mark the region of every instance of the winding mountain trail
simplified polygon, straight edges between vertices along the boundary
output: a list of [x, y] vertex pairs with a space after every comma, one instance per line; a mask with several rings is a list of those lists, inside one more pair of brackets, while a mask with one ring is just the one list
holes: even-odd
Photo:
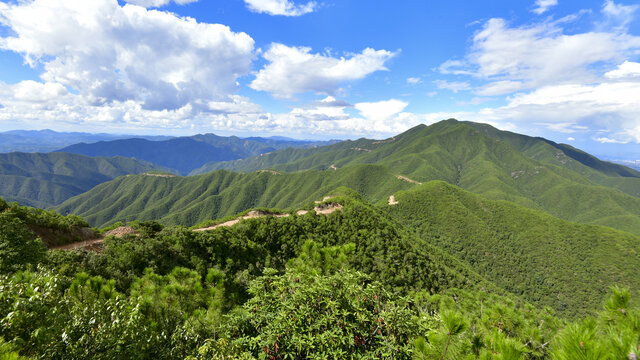
[[[97, 247], [102, 246], [104, 239], [109, 236], [120, 238], [128, 234], [138, 235], [134, 228], [126, 227], [119, 227], [105, 233], [101, 238], [52, 247], [49, 250], [65, 250], [65, 251], [77, 249], [91, 249], [96, 250]], [[277, 218], [288, 217], [292, 214], [287, 213], [283, 214], [275, 214], [254, 210], [241, 217], [208, 227], [194, 229], [191, 231], [198, 232], [209, 231], [221, 227], [230, 227], [237, 224], [242, 220], [247, 219], [267, 217], [273, 217]], [[330, 204], [318, 205], [314, 207], [315, 215], [328, 215], [343, 208], [342, 204], [336, 203]], [[296, 215], [301, 216], [310, 212], [307, 210], [297, 210]], [[322, 201], [327, 201], [331, 197], [325, 197]]]

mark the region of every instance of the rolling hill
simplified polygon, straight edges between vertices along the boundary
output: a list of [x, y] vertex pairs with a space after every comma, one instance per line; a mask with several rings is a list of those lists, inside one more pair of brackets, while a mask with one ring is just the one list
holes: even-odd
[[574, 221], [608, 226], [640, 234], [640, 172], [623, 166], [602, 161], [577, 149], [545, 140], [497, 130], [487, 125], [447, 120], [428, 126], [420, 125], [392, 138], [377, 141], [365, 139], [349, 141], [314, 149], [288, 149], [246, 159], [208, 165], [192, 173], [199, 173], [214, 169], [225, 169], [233, 171], [252, 171], [263, 169], [290, 172], [312, 169], [339, 168], [354, 164], [375, 164], [387, 167], [391, 172], [421, 182], [441, 180], [495, 200], [507, 200], [529, 208], [545, 211], [555, 216]]
[[24, 153], [14, 152], [0, 155], [0, 196], [9, 201], [17, 201], [22, 204], [44, 208], [56, 205], [72, 197], [88, 191], [99, 184], [127, 174], [136, 174], [162, 169], [152, 164], [121, 157], [106, 158], [102, 157], [91, 158], [86, 156], [63, 153]]
[[422, 239], [446, 252], [463, 260], [479, 273], [499, 286], [539, 306], [549, 306], [566, 315], [582, 315], [594, 309], [602, 301], [610, 284], [620, 284], [640, 290], [640, 278], [637, 273], [640, 266], [640, 237], [605, 227], [568, 222], [538, 211], [521, 207], [505, 201], [493, 201], [441, 181], [432, 181], [394, 195], [396, 205], [382, 205], [381, 209], [409, 229], [413, 229]]
[[301, 141], [283, 138], [254, 138], [224, 137], [211, 134], [202, 134], [189, 137], [180, 137], [159, 141], [152, 141], [140, 138], [124, 139], [91, 143], [80, 143], [63, 148], [57, 151], [92, 156], [120, 156], [148, 161], [166, 168], [174, 169], [181, 174], [185, 175], [209, 162], [215, 162], [238, 159], [270, 152], [289, 147], [311, 147], [326, 144], [330, 142]]
[[76, 214], [81, 216], [94, 226], [102, 226], [119, 221], [146, 220], [159, 220], [167, 224], [190, 226], [203, 221], [225, 217], [255, 207], [291, 209], [322, 197], [327, 192], [339, 186], [346, 186], [356, 190], [367, 199], [374, 201], [388, 197], [393, 192], [410, 188], [413, 183], [400, 179], [384, 167], [376, 165], [356, 165], [335, 171], [318, 171], [314, 170], [295, 173], [279, 173], [271, 171], [264, 171], [247, 174], [230, 172], [222, 170], [203, 175], [186, 177], [173, 176], [167, 177], [141, 175], [121, 177], [99, 185], [85, 193], [70, 199], [58, 206], [57, 210], [64, 214]]

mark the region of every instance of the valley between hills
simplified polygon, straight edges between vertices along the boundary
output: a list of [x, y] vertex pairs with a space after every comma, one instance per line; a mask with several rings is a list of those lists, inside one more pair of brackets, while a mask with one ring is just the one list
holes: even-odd
[[103, 139], [67, 145], [49, 152], [10, 152], [0, 155], [0, 307], [0, 359], [4, 352], [17, 358], [87, 358], [97, 354], [106, 359], [398, 358], [403, 359], [629, 359], [640, 350], [640, 171], [608, 162], [568, 145], [496, 129], [490, 125], [448, 119], [428, 126], [421, 125], [387, 139], [316, 142], [277, 138], [228, 138], [209, 134], [175, 138]]

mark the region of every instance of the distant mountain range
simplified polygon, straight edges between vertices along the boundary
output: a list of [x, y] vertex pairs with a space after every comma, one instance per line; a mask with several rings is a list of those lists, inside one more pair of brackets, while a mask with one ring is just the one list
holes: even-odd
[[91, 156], [122, 156], [151, 162], [163, 167], [173, 169], [178, 173], [185, 175], [207, 163], [239, 159], [271, 152], [279, 149], [292, 148], [310, 148], [334, 143], [336, 141], [303, 141], [284, 138], [255, 138], [224, 137], [211, 134], [202, 134], [189, 137], [179, 137], [165, 140], [155, 141], [138, 138], [103, 141], [92, 143], [81, 143], [62, 148], [57, 151]]
[[98, 157], [93, 158], [80, 155], [64, 153], [24, 153], [15, 152], [6, 154], [0, 154], [0, 195], [9, 201], [17, 201], [22, 204], [43, 208], [47, 208], [58, 204], [71, 197], [83, 193], [104, 182], [126, 174], [136, 174], [162, 169], [152, 164], [122, 157], [114, 157], [110, 158]]
[[[132, 135], [119, 135], [99, 133], [97, 134], [77, 132], [58, 132], [50, 130], [15, 130], [0, 133], [0, 153], [17, 152], [50, 152], [63, 147], [82, 142], [88, 143], [102, 141], [135, 137]], [[136, 136], [149, 140], [165, 140], [171, 138], [170, 136]]]
[[208, 164], [192, 173], [202, 173], [216, 169], [249, 172], [261, 169], [270, 169], [282, 172], [293, 172], [307, 170], [329, 170], [355, 164], [374, 164], [386, 167], [393, 173], [419, 182], [441, 180], [495, 200], [507, 200], [526, 207], [543, 211], [568, 220], [609, 226], [640, 234], [640, 172], [624, 166], [603, 161], [572, 147], [546, 140], [498, 130], [488, 125], [448, 120], [428, 126], [421, 125], [386, 140], [359, 139], [313, 149], [287, 149], [260, 156], [234, 161]]

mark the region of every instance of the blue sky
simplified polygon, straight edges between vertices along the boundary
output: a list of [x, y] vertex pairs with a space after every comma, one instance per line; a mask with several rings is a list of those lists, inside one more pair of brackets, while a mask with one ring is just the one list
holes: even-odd
[[186, 135], [201, 132], [243, 135], [282, 135], [300, 138], [328, 138], [387, 137], [422, 123], [429, 124], [449, 117], [492, 124], [500, 128], [568, 143], [592, 152], [622, 157], [640, 157], [640, 8], [633, 0], [576, 1], [556, 0], [503, 1], [423, 1], [173, 0], [24, 0], [0, 2], [0, 130], [48, 128], [69, 131]]

